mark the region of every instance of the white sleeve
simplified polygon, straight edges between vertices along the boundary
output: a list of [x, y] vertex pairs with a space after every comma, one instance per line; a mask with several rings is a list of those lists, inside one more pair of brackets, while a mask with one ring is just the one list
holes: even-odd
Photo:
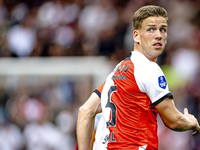
[[155, 63], [152, 62], [147, 65], [148, 66], [143, 66], [141, 67], [146, 69], [136, 68], [135, 69], [135, 75], [136, 81], [138, 85], [140, 90], [148, 95], [150, 99], [154, 106], [155, 105], [157, 104], [166, 98], [167, 97], [171, 97], [169, 98], [173, 99], [173, 97], [169, 90], [165, 76], [160, 67]]

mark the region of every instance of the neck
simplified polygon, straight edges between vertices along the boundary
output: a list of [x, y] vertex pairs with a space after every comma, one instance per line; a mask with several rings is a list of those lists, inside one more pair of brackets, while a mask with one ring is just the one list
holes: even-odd
[[134, 47], [134, 51], [140, 52], [142, 54], [150, 61], [155, 62], [157, 61], [157, 57], [153, 58], [147, 53], [146, 54], [146, 50], [145, 52], [141, 47], [138, 46], [140, 45], [135, 44]]

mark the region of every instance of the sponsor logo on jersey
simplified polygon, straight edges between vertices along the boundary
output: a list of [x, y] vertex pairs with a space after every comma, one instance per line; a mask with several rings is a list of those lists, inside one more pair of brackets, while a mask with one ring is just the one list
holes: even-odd
[[158, 83], [160, 88], [165, 89], [167, 85], [167, 84], [166, 80], [164, 76], [160, 76], [159, 78], [158, 76]]
[[126, 80], [127, 79], [127, 75], [124, 74], [128, 71], [128, 70], [130, 66], [131, 65], [120, 65], [120, 67], [119, 65], [115, 71], [115, 73], [112, 77], [112, 79], [117, 79]]

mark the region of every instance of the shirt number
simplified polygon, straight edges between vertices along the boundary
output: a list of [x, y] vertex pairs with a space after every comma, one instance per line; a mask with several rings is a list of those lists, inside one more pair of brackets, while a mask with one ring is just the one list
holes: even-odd
[[113, 86], [111, 86], [108, 92], [108, 99], [107, 103], [105, 107], [109, 107], [111, 110], [111, 120], [106, 122], [107, 128], [110, 126], [115, 126], [116, 124], [116, 106], [112, 101], [111, 103], [111, 99], [110, 99], [113, 92], [117, 91], [117, 86], [115, 85]]

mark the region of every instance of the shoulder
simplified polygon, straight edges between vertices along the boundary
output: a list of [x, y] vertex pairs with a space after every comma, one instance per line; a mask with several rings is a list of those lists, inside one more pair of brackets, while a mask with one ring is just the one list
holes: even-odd
[[154, 62], [149, 61], [144, 55], [136, 51], [133, 51], [131, 57], [131, 59], [134, 65], [136, 76], [138, 73], [141, 76], [153, 75], [156, 73], [154, 72], [162, 73], [162, 71], [158, 64]]
[[135, 52], [133, 56], [132, 54], [131, 60], [133, 61], [134, 65], [134, 75], [137, 83], [141, 91], [146, 93], [148, 89], [152, 89], [150, 88], [155, 87], [158, 85], [160, 85], [162, 88], [162, 84], [164, 89], [165, 86], [164, 85], [166, 81], [164, 74], [160, 67], [157, 63], [149, 61], [145, 56], [138, 52]]

